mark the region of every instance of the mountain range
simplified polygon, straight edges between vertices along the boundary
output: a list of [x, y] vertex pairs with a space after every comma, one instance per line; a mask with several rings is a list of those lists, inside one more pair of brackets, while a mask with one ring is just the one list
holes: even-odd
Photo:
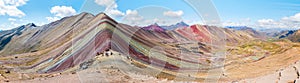
[[184, 28], [189, 27], [189, 25], [182, 21], [181, 22], [168, 26], [160, 26], [163, 28], [167, 30], [173, 30], [179, 28]]
[[[277, 57], [287, 52], [293, 52], [289, 46], [297, 46], [297, 44], [282, 42], [278, 42], [268, 41], [264, 34], [247, 27], [237, 28], [233, 27], [225, 28], [215, 26], [201, 25], [197, 24], [188, 26], [184, 21], [170, 26], [161, 26], [154, 24], [144, 27], [132, 26], [115, 21], [104, 13], [94, 15], [87, 13], [81, 13], [81, 14], [64, 18], [60, 20], [41, 26], [37, 26], [32, 23], [10, 30], [0, 32], [0, 59], [1, 63], [0, 69], [7, 72], [0, 72], [4, 79], [17, 80], [36, 78], [42, 78], [41, 75], [52, 75], [55, 73], [69, 73], [78, 72], [86, 70], [90, 70], [98, 64], [101, 64], [100, 69], [113, 69], [116, 67], [123, 71], [132, 73], [137, 72], [159, 78], [182, 81], [187, 81], [192, 80], [202, 82], [209, 70], [222, 69], [221, 65], [212, 65], [218, 63], [223, 63], [226, 73], [221, 72], [221, 80], [236, 80], [242, 78], [249, 78], [255, 75], [265, 75], [269, 72], [260, 73], [267, 69], [271, 71], [279, 70], [282, 67], [300, 59], [294, 58], [289, 58], [294, 56], [285, 57], [281, 61], [287, 61], [284, 63], [280, 63], [279, 67], [269, 68], [263, 68], [253, 71], [245, 69], [257, 68], [257, 66], [246, 66], [256, 63], [262, 66], [270, 60], [277, 60]], [[283, 37], [294, 41], [299, 41], [299, 30]], [[28, 78], [14, 78], [18, 74], [26, 74]], [[232, 67], [238, 67], [248, 73], [235, 73], [239, 71]], [[280, 62], [274, 62], [274, 64], [266, 64], [272, 67]], [[223, 53], [226, 58], [219, 55], [219, 53]], [[160, 73], [154, 73], [160, 70]], [[298, 47], [293, 48], [298, 49]]]

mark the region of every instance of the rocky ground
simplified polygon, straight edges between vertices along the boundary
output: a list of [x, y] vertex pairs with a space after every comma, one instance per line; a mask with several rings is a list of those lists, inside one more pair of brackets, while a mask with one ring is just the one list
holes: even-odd
[[236, 82], [247, 83], [300, 83], [299, 75], [300, 63], [300, 62], [298, 62], [294, 64], [290, 66], [289, 66], [286, 68], [284, 68], [274, 73], [263, 76], [258, 77], [254, 78], [246, 79], [238, 81]]
[[[114, 83], [118, 82], [125, 83], [162, 83], [185, 82], [204, 82], [199, 80], [189, 81], [180, 81], [168, 80], [165, 78], [159, 78], [158, 74], [156, 76], [151, 73], [149, 74], [149, 71], [151, 72], [151, 68], [147, 73], [146, 71], [141, 68], [144, 66], [138, 67], [137, 65], [133, 65], [133, 62], [125, 56], [118, 53], [114, 51], [107, 51], [106, 53], [97, 55], [94, 59], [85, 62], [77, 66], [66, 71], [60, 73], [40, 74], [34, 74], [17, 72], [9, 71], [1, 71], [6, 74], [0, 76], [1, 82], [22, 83], [61, 83], [65, 82], [76, 83]], [[282, 52], [259, 59], [253, 58], [255, 59], [244, 60], [245, 57], [241, 58], [245, 62], [242, 62], [238, 59], [233, 59], [237, 57], [226, 57], [231, 61], [225, 63], [230, 65], [226, 66], [219, 82], [224, 83], [287, 83], [300, 83], [299, 75], [300, 65], [300, 60], [299, 53], [300, 48], [297, 44], [291, 45], [287, 45], [287, 43], [281, 42], [276, 42], [276, 44], [286, 46], [279, 50], [287, 50]], [[261, 57], [260, 55], [254, 56], [251, 57]], [[237, 61], [241, 63], [236, 63], [234, 61]], [[251, 44], [251, 46], [257, 46]], [[271, 52], [274, 50], [268, 50]], [[152, 72], [155, 72], [154, 69]]]
[[[77, 68], [81, 70], [72, 70], [71, 68], [72, 73], [66, 73], [60, 74], [62, 73], [50, 74], [46, 74], [49, 75], [45, 77], [39, 76], [37, 76], [33, 78], [28, 80], [24, 80], [10, 81], [7, 79], [2, 80], [2, 82], [21, 83], [117, 83], [115, 82], [122, 83], [142, 83], [140, 82], [149, 83], [158, 83], [156, 82], [162, 83], [166, 83], [175, 82], [173, 81], [169, 81], [166, 79], [158, 79], [152, 76], [143, 75], [143, 74], [136, 72], [125, 72], [129, 70], [122, 70], [116, 66], [114, 62], [117, 60], [116, 65], [118, 61], [117, 59], [121, 59], [126, 57], [121, 57], [118, 53], [111, 51], [110, 51], [103, 54], [99, 55], [93, 60], [88, 61], [74, 68]], [[124, 63], [119, 63], [122, 64], [126, 64]], [[139, 70], [134, 70], [137, 71]]]

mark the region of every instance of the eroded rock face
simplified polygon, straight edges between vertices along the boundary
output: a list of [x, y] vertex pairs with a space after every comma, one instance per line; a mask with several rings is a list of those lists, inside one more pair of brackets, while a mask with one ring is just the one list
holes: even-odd
[[86, 62], [81, 63], [80, 66], [81, 71], [82, 70], [86, 69], [91, 65], [93, 64], [94, 60], [92, 59]]

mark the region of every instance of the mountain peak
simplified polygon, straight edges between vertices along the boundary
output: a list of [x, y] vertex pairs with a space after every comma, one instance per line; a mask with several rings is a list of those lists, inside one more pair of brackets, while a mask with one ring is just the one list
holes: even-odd
[[152, 31], [156, 31], [161, 32], [166, 30], [161, 27], [156, 23], [153, 24], [145, 27], [143, 27], [143, 29]]
[[94, 19], [101, 20], [106, 19], [111, 21], [115, 24], [117, 24], [119, 23], [110, 17], [110, 16], [103, 12], [102, 12], [98, 14], [97, 14]]
[[100, 16], [103, 17], [109, 17], [106, 13], [102, 12], [98, 14], [97, 13], [96, 17]]
[[177, 25], [186, 26], [190, 26], [188, 24], [182, 21], [176, 24]]
[[85, 12], [83, 12], [77, 15], [80, 15], [78, 16], [83, 15], [88, 15], [95, 16], [93, 14]]
[[158, 23], [155, 23], [152, 25], [159, 26]]
[[24, 26], [28, 27], [38, 27], [33, 23], [29, 23]]
[[182, 22], [176, 23], [178, 24], [189, 25], [185, 23], [186, 22], [180, 21]]
[[178, 28], [188, 27], [189, 25], [182, 21], [181, 22], [168, 26], [161, 26], [165, 29], [168, 30], [172, 30]]

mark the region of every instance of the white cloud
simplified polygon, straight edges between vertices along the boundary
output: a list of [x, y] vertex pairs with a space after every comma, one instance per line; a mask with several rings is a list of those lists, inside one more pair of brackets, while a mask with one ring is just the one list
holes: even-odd
[[21, 25], [22, 22], [20, 21], [21, 19], [12, 18], [8, 18], [9, 23], [10, 22], [9, 26], [7, 26], [7, 29], [15, 28]]
[[300, 22], [300, 13], [295, 14], [294, 16], [286, 17], [282, 18], [282, 20], [295, 21], [296, 21]]
[[140, 16], [137, 11], [138, 10], [128, 10], [127, 9], [126, 14], [123, 19], [124, 22], [132, 25], [136, 25], [140, 24], [140, 22], [144, 21], [144, 17]]
[[278, 20], [270, 19], [261, 19], [254, 22], [251, 22], [249, 18], [249, 21], [245, 21], [233, 22], [231, 21], [223, 22], [223, 26], [247, 26], [255, 28], [291, 28], [295, 29], [296, 28], [300, 28], [300, 13], [298, 13], [292, 16], [290, 16], [284, 17]]
[[18, 7], [24, 5], [25, 5], [28, 0], [0, 0], [0, 15], [6, 15], [15, 17], [19, 17], [20, 18], [26, 15], [26, 14], [17, 8]]
[[223, 26], [252, 26], [253, 24], [250, 18], [242, 18], [244, 19], [240, 19], [236, 22], [231, 21], [233, 20], [228, 20], [222, 23]]
[[[257, 21], [257, 26], [260, 27], [267, 28], [276, 27], [277, 28], [278, 27], [277, 22], [276, 22], [272, 19], [262, 19]], [[275, 25], [276, 25], [276, 26], [275, 27]]]
[[105, 10], [105, 14], [106, 13], [109, 15], [116, 17], [121, 17], [125, 15], [124, 13], [116, 9], [109, 9]]
[[115, 4], [115, 0], [95, 0], [94, 2], [99, 5], [101, 6], [108, 7], [113, 5], [117, 5]]
[[256, 27], [263, 28], [300, 28], [300, 13], [296, 14], [292, 16], [287, 17], [283, 17], [283, 18], [279, 20], [267, 19], [262, 19], [257, 21], [257, 25], [259, 25]]
[[262, 19], [257, 21], [259, 22], [257, 23], [262, 24], [273, 24], [275, 21], [272, 19]]
[[116, 0], [94, 0], [95, 3], [101, 6], [105, 7], [105, 11], [104, 12], [108, 15], [115, 18], [118, 17], [123, 17], [122, 22], [132, 25], [143, 26], [151, 24], [156, 23], [164, 25], [169, 25], [182, 21], [180, 18], [178, 21], [178, 17], [181, 17], [183, 15], [183, 11], [179, 10], [180, 11], [173, 11], [161, 12], [163, 17], [163, 14], [171, 19], [155, 18], [149, 18], [143, 17], [143, 16], [139, 14], [137, 10], [126, 10], [126, 12], [121, 12], [123, 11], [118, 10], [118, 6], [116, 2]]
[[55, 17], [46, 17], [46, 19], [50, 22], [52, 22], [60, 19], [64, 17], [71, 16], [76, 14], [76, 10], [74, 9], [70, 6], [55, 6], [51, 8], [50, 13], [55, 15], [53, 16]]
[[12, 18], [8, 18], [9, 21], [16, 21], [16, 19]]
[[2, 23], [0, 30], [8, 30], [18, 27], [24, 23], [25, 23], [27, 22], [23, 22], [22, 19], [18, 18], [8, 18], [8, 20], [7, 18], [8, 22]]
[[5, 24], [1, 24], [0, 26], [0, 30], [10, 30], [19, 26], [20, 26], [20, 25], [14, 22], [10, 22], [12, 23]]
[[95, 0], [94, 2], [99, 5], [105, 7], [105, 11], [104, 12], [110, 16], [115, 17], [121, 17], [125, 15], [124, 13], [117, 9], [118, 5], [116, 4], [115, 0]]
[[226, 26], [248, 26], [244, 24], [245, 23], [235, 22], [223, 22], [223, 24], [221, 25]]
[[74, 15], [76, 14], [75, 8], [74, 10], [71, 6], [55, 6], [51, 8], [50, 12], [56, 16], [59, 17], [63, 18], [64, 17]]
[[139, 14], [140, 13], [136, 10], [127, 10], [123, 19], [122, 18], [122, 22], [123, 22], [130, 25], [142, 26], [146, 26], [156, 23], [163, 26], [168, 25], [176, 24], [177, 23], [183, 21], [182, 19], [178, 19], [162, 18], [147, 18]]
[[28, 0], [3, 0], [5, 4], [6, 3], [8, 5], [16, 6], [20, 6], [25, 5]]
[[46, 18], [49, 22], [53, 22], [59, 20], [61, 18], [55, 17], [46, 17]]
[[5, 30], [6, 29], [4, 25], [0, 25], [0, 31], [3, 30]]
[[185, 13], [181, 10], [177, 11], [167, 11], [163, 13], [164, 16], [175, 17], [180, 17]]
[[127, 20], [136, 21], [142, 21], [144, 18], [138, 14], [137, 10], [127, 10], [126, 12], [126, 16]]
[[24, 18], [26, 19], [22, 18], [9, 18], [8, 17], [7, 22], [1, 23], [0, 26], [0, 30], [10, 30], [14, 28], [18, 27], [22, 25], [25, 25], [29, 23], [33, 23], [37, 25], [38, 26], [46, 24], [46, 22], [42, 21], [35, 21], [28, 19]]

